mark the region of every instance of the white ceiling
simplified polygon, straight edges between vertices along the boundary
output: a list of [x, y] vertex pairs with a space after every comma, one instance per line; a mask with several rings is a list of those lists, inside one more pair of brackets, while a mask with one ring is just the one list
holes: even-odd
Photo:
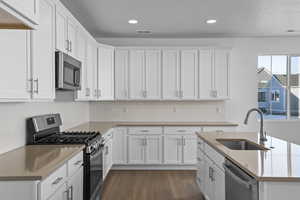
[[[300, 35], [300, 0], [61, 0], [71, 11], [80, 22], [96, 37], [180, 37], [185, 38], [194, 37], [218, 37], [251, 36], [281, 36]], [[136, 33], [136, 30], [149, 30], [153, 33], [149, 35], [141, 35]], [[214, 18], [218, 20], [217, 24], [207, 25], [204, 20]], [[140, 22], [136, 25], [131, 25], [126, 22], [133, 18]], [[286, 33], [288, 29], [293, 29], [297, 31], [293, 33]]]

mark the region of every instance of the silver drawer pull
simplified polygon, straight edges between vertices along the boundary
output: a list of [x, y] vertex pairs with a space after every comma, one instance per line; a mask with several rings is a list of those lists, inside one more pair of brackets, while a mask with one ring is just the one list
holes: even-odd
[[177, 132], [186, 132], [186, 130], [177, 130]]
[[59, 177], [51, 184], [53, 185], [57, 185], [59, 182], [63, 180], [63, 177]]
[[149, 130], [141, 130], [141, 132], [149, 132]]
[[74, 166], [75, 164], [76, 166], [81, 164], [83, 162], [80, 160], [75, 163], [74, 162]]

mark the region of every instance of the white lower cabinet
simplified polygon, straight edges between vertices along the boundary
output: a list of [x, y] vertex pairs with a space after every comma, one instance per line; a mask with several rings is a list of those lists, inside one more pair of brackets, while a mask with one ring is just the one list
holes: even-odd
[[204, 195], [207, 200], [225, 200], [225, 173], [222, 167], [222, 163], [224, 162], [225, 158], [223, 157], [205, 143], [203, 146], [202, 142], [204, 142], [200, 139], [198, 139], [198, 147], [197, 162], [198, 160], [197, 169], [197, 181], [199, 185], [201, 191]]
[[186, 164], [196, 164], [197, 162], [196, 157], [197, 159], [197, 154], [196, 156], [197, 150], [196, 152], [197, 146], [197, 138], [195, 134], [191, 135], [183, 135], [183, 163]]
[[67, 188], [67, 184], [65, 182], [62, 186], [61, 184], [61, 187], [49, 198], [46, 200], [67, 200], [68, 198]]
[[83, 200], [83, 167], [81, 167], [68, 181], [68, 186], [69, 192], [68, 196], [72, 198], [69, 199], [74, 200]]
[[103, 179], [105, 179], [109, 172], [112, 167], [113, 163], [113, 132], [111, 129], [104, 137], [104, 142], [103, 159]]
[[128, 163], [131, 164], [144, 164], [145, 160], [145, 136], [141, 135], [129, 135], [128, 138]]
[[180, 135], [165, 135], [164, 138], [164, 163], [167, 164], [181, 164], [182, 162], [182, 145], [181, 147], [182, 140], [182, 136]]
[[128, 163], [131, 164], [161, 164], [162, 162], [162, 136], [158, 135], [129, 135], [128, 138]]
[[125, 127], [119, 127], [114, 129], [113, 138], [113, 164], [126, 164], [127, 162], [127, 139], [126, 141], [127, 135], [127, 128]]

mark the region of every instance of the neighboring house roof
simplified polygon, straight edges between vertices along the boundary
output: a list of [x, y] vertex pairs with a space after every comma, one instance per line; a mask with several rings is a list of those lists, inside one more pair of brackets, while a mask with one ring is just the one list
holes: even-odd
[[[300, 74], [294, 74], [290, 75], [290, 86], [299, 86], [299, 80], [300, 80], [299, 78]], [[275, 78], [284, 86], [288, 85], [287, 84], [287, 75], [274, 75]]]
[[[264, 88], [269, 87], [269, 81], [273, 78], [274, 78], [278, 81], [280, 85], [285, 86], [287, 86], [287, 75], [281, 74], [274, 74], [274, 75], [267, 69], [263, 67], [257, 69], [258, 79], [258, 87], [260, 88]], [[291, 75], [290, 76], [290, 85], [293, 86], [299, 86], [300, 84], [300, 74], [293, 74]]]

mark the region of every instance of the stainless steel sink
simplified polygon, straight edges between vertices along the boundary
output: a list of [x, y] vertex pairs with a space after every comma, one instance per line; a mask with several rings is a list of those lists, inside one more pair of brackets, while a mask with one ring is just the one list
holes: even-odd
[[265, 151], [270, 149], [266, 148], [265, 147], [250, 141], [245, 139], [217, 139], [218, 142], [222, 144], [228, 148], [232, 150], [263, 150]]

